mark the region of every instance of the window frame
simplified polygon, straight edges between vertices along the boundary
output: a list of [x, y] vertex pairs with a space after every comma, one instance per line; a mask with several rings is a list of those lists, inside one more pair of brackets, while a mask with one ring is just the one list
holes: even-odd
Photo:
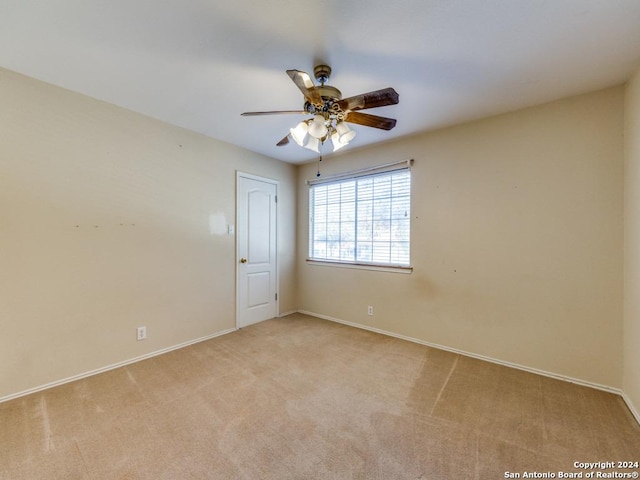
[[[313, 265], [385, 271], [399, 273], [410, 273], [414, 270], [411, 264], [411, 213], [412, 197], [411, 193], [412, 185], [411, 168], [413, 164], [413, 159], [402, 161], [324, 177], [306, 181], [309, 187], [308, 196], [309, 203], [308, 208], [308, 229], [307, 263]], [[354, 259], [339, 259], [312, 257], [315, 227], [313, 215], [314, 211], [313, 190], [316, 186], [342, 183], [360, 180], [364, 178], [372, 178], [407, 170], [409, 174], [409, 187], [408, 226], [409, 231], [408, 238], [408, 263], [396, 263], [376, 261], [361, 261], [357, 259], [357, 251], [354, 251]], [[353, 221], [354, 231], [357, 227], [357, 215]], [[393, 241], [389, 238], [388, 242], [390, 247]], [[354, 197], [354, 201], [357, 209], [357, 198]], [[388, 198], [393, 201], [393, 194]], [[391, 216], [388, 221], [394, 221]]]

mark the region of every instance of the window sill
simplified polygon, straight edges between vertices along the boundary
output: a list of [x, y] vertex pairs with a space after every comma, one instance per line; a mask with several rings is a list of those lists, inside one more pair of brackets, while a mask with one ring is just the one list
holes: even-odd
[[383, 265], [379, 264], [357, 263], [343, 262], [338, 261], [322, 260], [306, 259], [307, 264], [312, 265], [332, 267], [379, 271], [404, 274], [411, 274], [413, 270], [413, 267], [409, 266]]

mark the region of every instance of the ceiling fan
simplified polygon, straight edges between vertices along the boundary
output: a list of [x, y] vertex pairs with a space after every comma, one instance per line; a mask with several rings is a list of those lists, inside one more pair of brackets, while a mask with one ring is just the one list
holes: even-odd
[[334, 152], [346, 145], [355, 137], [356, 133], [348, 127], [347, 123], [351, 123], [390, 131], [397, 124], [395, 119], [358, 112], [360, 110], [396, 104], [400, 101], [398, 93], [391, 87], [354, 96], [343, 99], [341, 92], [336, 88], [327, 84], [332, 69], [326, 65], [319, 65], [314, 68], [314, 75], [319, 84], [315, 86], [308, 73], [297, 70], [287, 70], [286, 72], [303, 94], [305, 102], [302, 110], [294, 110], [247, 112], [240, 114], [244, 116], [252, 116], [282, 114], [311, 114], [313, 118], [302, 121], [287, 134], [276, 146], [288, 145], [290, 137], [299, 145], [320, 153], [319, 148], [327, 139], [331, 140]]

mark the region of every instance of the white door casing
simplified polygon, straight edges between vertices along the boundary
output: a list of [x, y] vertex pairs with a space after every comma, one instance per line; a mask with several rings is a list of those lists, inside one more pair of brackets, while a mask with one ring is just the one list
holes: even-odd
[[237, 329], [277, 316], [277, 310], [277, 181], [238, 172], [237, 177], [236, 248], [237, 282], [237, 304], [236, 319]]

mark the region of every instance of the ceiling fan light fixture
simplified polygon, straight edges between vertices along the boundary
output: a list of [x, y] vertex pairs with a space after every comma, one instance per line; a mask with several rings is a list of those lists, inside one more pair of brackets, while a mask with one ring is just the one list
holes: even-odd
[[304, 146], [304, 141], [309, 129], [307, 122], [301, 121], [295, 128], [291, 128], [290, 131], [291, 136], [296, 143], [300, 146]]
[[350, 129], [348, 125], [343, 122], [339, 122], [336, 126], [336, 130], [339, 138], [339, 142], [345, 145], [349, 143], [356, 136], [356, 132]]
[[327, 135], [328, 130], [326, 124], [325, 125], [326, 120], [322, 114], [317, 114], [312, 120], [308, 130], [309, 135], [318, 139], [319, 139]]
[[333, 152], [335, 152], [341, 148], [347, 145], [347, 143], [341, 143], [337, 131], [333, 131], [335, 132], [330, 136], [333, 146]]
[[320, 143], [319, 139], [314, 137], [314, 136], [309, 135], [307, 142], [303, 145], [304, 147], [313, 151], [317, 153], [321, 153], [319, 151], [319, 147]]

